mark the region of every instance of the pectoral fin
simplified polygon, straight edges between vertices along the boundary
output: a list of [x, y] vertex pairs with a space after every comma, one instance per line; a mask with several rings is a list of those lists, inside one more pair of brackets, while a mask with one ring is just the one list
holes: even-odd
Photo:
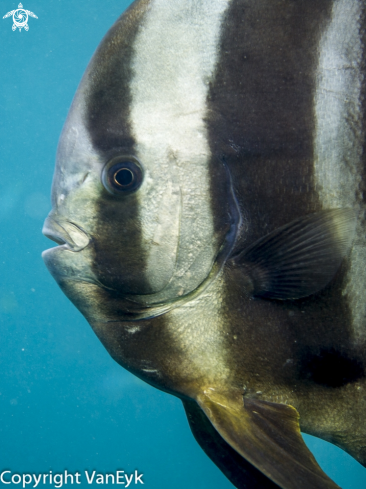
[[299, 416], [296, 410], [291, 406], [255, 400], [245, 399], [243, 404], [236, 402], [231, 402], [214, 391], [208, 390], [197, 399], [198, 403], [212, 424], [225, 441], [250, 463], [276, 484], [283, 489], [332, 489], [339, 488], [321, 469], [302, 439], [298, 422]]
[[254, 296], [276, 299], [296, 299], [316, 293], [327, 285], [335, 275], [344, 257], [350, 249], [355, 232], [356, 218], [355, 212], [351, 209], [334, 209], [323, 211], [297, 219], [265, 236], [248, 248], [232, 259], [232, 263], [245, 271], [250, 281], [250, 293]]

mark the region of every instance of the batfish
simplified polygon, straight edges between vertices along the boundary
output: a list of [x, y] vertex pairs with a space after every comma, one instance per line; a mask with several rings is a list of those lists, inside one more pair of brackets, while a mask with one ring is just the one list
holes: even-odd
[[359, 0], [136, 0], [109, 30], [93, 56], [76, 93], [59, 142], [52, 192], [52, 208], [42, 232], [59, 245], [43, 253], [44, 262], [66, 295], [84, 315], [114, 360], [144, 381], [182, 400], [193, 435], [206, 453], [237, 488], [328, 489], [338, 487], [321, 469], [303, 441], [299, 430], [332, 442], [366, 465], [366, 392], [365, 371], [366, 313], [365, 168], [365, 1]]

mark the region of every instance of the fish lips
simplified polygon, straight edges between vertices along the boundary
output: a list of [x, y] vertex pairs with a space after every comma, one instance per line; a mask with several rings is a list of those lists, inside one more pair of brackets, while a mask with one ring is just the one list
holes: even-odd
[[[44, 235], [59, 245], [44, 251], [42, 257], [49, 271], [61, 288], [64, 289], [66, 283], [75, 282], [89, 283], [100, 287], [104, 287], [95, 276], [92, 270], [92, 257], [89, 252], [92, 239], [84, 230], [74, 223], [58, 218], [51, 214], [46, 220], [42, 231]], [[65, 289], [66, 295], [74, 302], [74, 293], [68, 294]]]
[[91, 240], [91, 239], [85, 231], [74, 223], [67, 221], [60, 221], [50, 216], [48, 216], [45, 221], [42, 232], [46, 237], [59, 244], [60, 246], [48, 249], [43, 253], [48, 253], [60, 248], [73, 252], [79, 252], [88, 246]]

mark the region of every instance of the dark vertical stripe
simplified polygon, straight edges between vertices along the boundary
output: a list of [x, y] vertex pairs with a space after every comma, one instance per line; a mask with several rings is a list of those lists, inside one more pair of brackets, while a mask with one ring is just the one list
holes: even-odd
[[[101, 169], [112, 157], [134, 155], [134, 147], [135, 143], [131, 128], [130, 118], [131, 94], [130, 88], [133, 76], [132, 65], [134, 53], [134, 42], [149, 5], [149, 0], [141, 0], [136, 2], [121, 16], [104, 37], [93, 58], [84, 78], [82, 88], [85, 92], [87, 112], [86, 122], [93, 146], [101, 158]], [[96, 226], [93, 243], [95, 255], [94, 262], [94, 273], [102, 283], [123, 293], [149, 293], [148, 282], [145, 273], [147, 260], [142, 245], [142, 237], [138, 197], [134, 194], [121, 199], [104, 192], [96, 203]]]
[[129, 122], [131, 99], [130, 87], [133, 75], [131, 65], [133, 54], [133, 44], [149, 4], [149, 0], [141, 0], [132, 5], [116, 22], [107, 33], [100, 44], [88, 68], [83, 81], [86, 88], [87, 126], [92, 139], [93, 145], [104, 156], [108, 156], [120, 150], [129, 152], [133, 150], [134, 141]]
[[246, 236], [247, 240], [256, 239], [294, 218], [316, 210], [318, 203], [312, 176], [314, 120], [313, 101], [315, 86], [315, 72], [317, 65], [317, 47], [322, 28], [329, 17], [332, 4], [329, 0], [319, 2], [315, 0], [302, 1], [286, 0], [237, 0], [232, 2], [223, 26], [221, 45], [221, 53], [216, 76], [209, 95], [209, 125], [211, 144], [214, 153], [225, 155], [231, 170], [244, 215], [250, 220]]

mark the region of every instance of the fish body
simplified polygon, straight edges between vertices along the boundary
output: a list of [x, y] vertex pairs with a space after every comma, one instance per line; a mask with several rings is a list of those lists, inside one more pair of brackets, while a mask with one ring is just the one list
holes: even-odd
[[64, 292], [82, 312], [114, 360], [151, 385], [181, 398], [193, 433], [203, 449], [237, 488], [333, 488], [338, 487], [323, 473], [301, 439], [300, 430], [332, 442], [347, 451], [361, 463], [366, 464], [365, 299], [366, 264], [364, 184], [365, 4], [360, 0], [326, 0], [322, 1], [268, 0], [137, 0], [114, 24], [97, 49], [80, 84], [60, 138], [52, 192], [53, 207], [42, 232], [61, 245], [43, 253], [44, 261]]

